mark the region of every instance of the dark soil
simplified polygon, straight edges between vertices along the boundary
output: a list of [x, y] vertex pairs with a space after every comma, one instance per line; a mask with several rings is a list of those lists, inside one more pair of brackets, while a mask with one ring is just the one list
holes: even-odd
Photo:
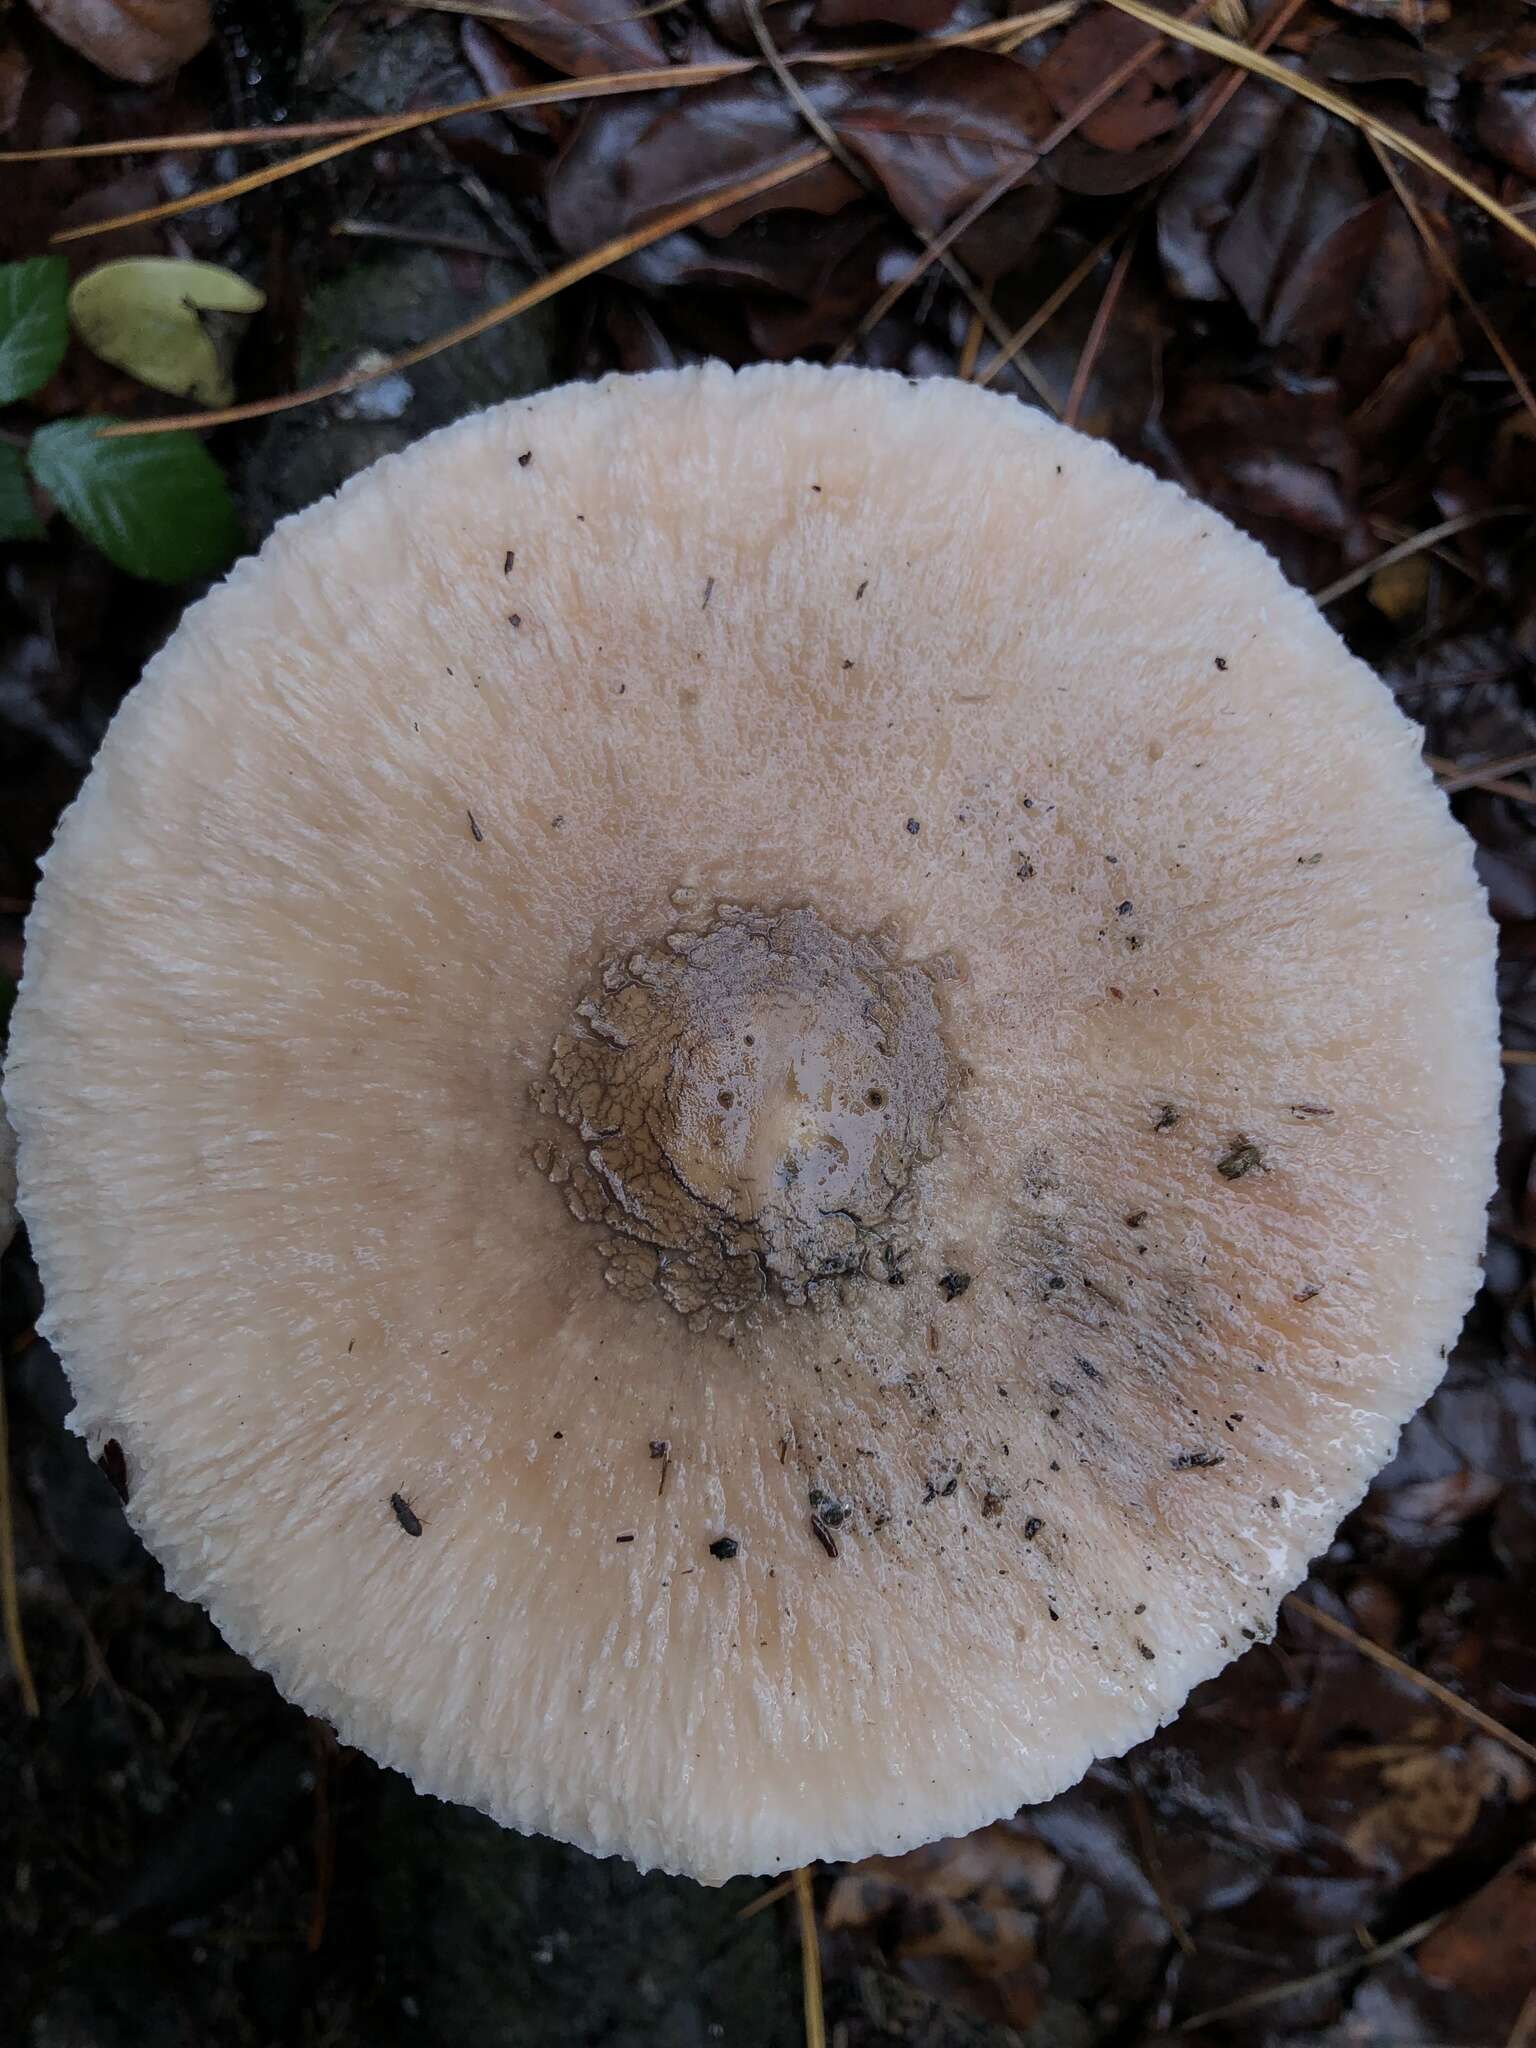
[[[955, 255], [1010, 332], [1116, 227], [1125, 228], [996, 385], [1062, 412], [1205, 497], [1265, 542], [1426, 728], [1426, 752], [1449, 769], [1502, 932], [1506, 1045], [1536, 1050], [1536, 814], [1525, 767], [1477, 771], [1536, 752], [1536, 533], [1536, 448], [1536, 254], [1423, 169], [1400, 168], [1417, 226], [1362, 135], [1278, 87], [1246, 82], [1205, 130], [1222, 67], [1169, 44], [1038, 165], [1036, 146], [1147, 37], [1124, 17], [1096, 7], [1022, 45], [795, 74], [846, 159], [652, 248], [521, 321], [361, 396], [211, 437], [237, 486], [250, 539], [378, 454], [479, 402], [610, 368], [835, 352], [929, 376], [987, 369], [993, 346], [954, 279], [931, 271], [861, 338], [862, 316], [935, 234], [1011, 166], [1019, 182], [957, 239]], [[50, 2048], [386, 2043], [791, 2043], [801, 2034], [799, 1964], [787, 1905], [739, 1920], [753, 1882], [712, 1892], [497, 1831], [477, 1815], [421, 1798], [287, 1705], [160, 1582], [103, 1474], [66, 1429], [63, 1375], [32, 1329], [40, 1305], [23, 1238], [6, 1258], [0, 1320], [22, 1616], [42, 1709], [34, 1722], [0, 1671], [0, 2039]], [[1197, 1693], [1165, 1734], [1044, 1808], [903, 1859], [817, 1873], [829, 2024], [842, 2048], [889, 2040], [1124, 2048], [1245, 2000], [1193, 2035], [1213, 2042], [1531, 2048], [1536, 2028], [1536, 1766], [1290, 1606], [1278, 1634]], [[373, 349], [407, 348], [603, 239], [807, 146], [803, 116], [766, 71], [709, 86], [469, 118], [340, 157], [303, 179], [73, 250], [80, 269], [111, 253], [186, 252], [233, 264], [269, 292], [237, 367], [242, 398], [284, 391]], [[1526, 1739], [1536, 1739], [1535, 1066], [1511, 1065], [1487, 1282], [1442, 1387], [1318, 1568], [1305, 1597]], [[757, 52], [747, 0], [695, 0], [628, 16], [621, 0], [520, 0], [500, 26], [405, 8], [228, 1], [207, 51], [157, 87], [115, 82], [14, 9], [0, 17], [0, 123], [9, 146], [422, 105], [543, 79]], [[15, 981], [36, 865], [111, 713], [191, 593], [130, 583], [54, 522], [48, 540], [9, 551], [0, 616], [0, 1008]], [[1509, 0], [1301, 0], [1266, 17], [1286, 64], [1343, 90], [1536, 222], [1536, 17]], [[138, 207], [269, 158], [263, 150], [7, 168], [0, 258], [39, 253], [58, 226]], [[777, 0], [764, 14], [781, 47], [845, 48], [975, 25], [991, 0]], [[88, 410], [151, 415], [164, 403], [77, 346], [20, 423]], [[1489, 515], [1329, 596], [1392, 545], [1465, 514]]]

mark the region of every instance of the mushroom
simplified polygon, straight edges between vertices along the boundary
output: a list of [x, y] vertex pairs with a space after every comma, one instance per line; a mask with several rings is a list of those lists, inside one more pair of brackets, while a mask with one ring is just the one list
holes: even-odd
[[124, 1446], [133, 1518], [179, 1590], [342, 1738], [503, 1822], [704, 1879], [906, 1847], [1045, 1798], [1148, 1733], [1258, 1636], [1435, 1384], [1476, 1284], [1498, 1089], [1491, 933], [1469, 852], [1390, 697], [1249, 539], [1107, 448], [976, 388], [856, 371], [711, 367], [563, 389], [479, 414], [388, 460], [292, 521], [191, 611], [119, 715], [45, 865], [5, 1083], [19, 1135], [21, 1195], [86, 1437]]
[[16, 1147], [14, 1133], [2, 1105], [0, 1105], [0, 1255], [5, 1252], [14, 1233], [17, 1217], [15, 1205], [16, 1185], [15, 1156]]

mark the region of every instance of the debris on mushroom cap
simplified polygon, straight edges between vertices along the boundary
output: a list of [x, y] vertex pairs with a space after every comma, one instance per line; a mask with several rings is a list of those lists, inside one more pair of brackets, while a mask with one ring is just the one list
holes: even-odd
[[[566, 389], [479, 415], [389, 460], [292, 522], [189, 615], [119, 716], [46, 864], [6, 1076], [27, 1214], [86, 1436], [120, 1441], [134, 1475], [130, 1512], [171, 1577], [295, 1698], [428, 1789], [526, 1827], [706, 1878], [908, 1846], [1043, 1798], [1148, 1733], [1272, 1615], [1437, 1379], [1476, 1280], [1498, 1092], [1490, 932], [1468, 852], [1389, 697], [1254, 544], [1104, 447], [975, 388], [852, 371], [709, 368]], [[520, 631], [507, 630], [505, 559], [515, 545]]]

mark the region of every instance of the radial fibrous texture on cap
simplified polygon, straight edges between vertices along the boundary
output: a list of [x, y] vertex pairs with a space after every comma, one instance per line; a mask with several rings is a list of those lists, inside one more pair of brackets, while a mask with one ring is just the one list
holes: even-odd
[[133, 1516], [179, 1588], [344, 1739], [505, 1821], [706, 1878], [916, 1843], [1046, 1796], [1144, 1735], [1257, 1636], [1435, 1383], [1476, 1281], [1497, 1093], [1491, 933], [1464, 842], [1389, 697], [1254, 544], [1112, 452], [972, 388], [853, 372], [709, 369], [553, 392], [439, 433], [293, 521], [187, 617], [119, 718], [46, 867], [8, 1073], [24, 1200], [84, 1432], [124, 1446]]

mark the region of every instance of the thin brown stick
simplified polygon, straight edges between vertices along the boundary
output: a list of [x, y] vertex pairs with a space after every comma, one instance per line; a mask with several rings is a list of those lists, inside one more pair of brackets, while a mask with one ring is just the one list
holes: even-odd
[[1090, 378], [1106, 337], [1125, 279], [1135, 244], [1135, 237], [1129, 234], [1116, 260], [1094, 316], [1077, 364], [1062, 417], [1064, 424], [1075, 427]]
[[962, 381], [974, 381], [981, 343], [985, 333], [985, 323], [979, 310], [973, 310], [963, 342], [957, 365], [957, 376]]
[[127, 421], [102, 429], [98, 438], [109, 439], [186, 430], [198, 431], [269, 416], [346, 393], [385, 376], [407, 370], [444, 351], [474, 338], [558, 295], [561, 291], [686, 227], [804, 174], [828, 161], [826, 152], [818, 146], [766, 171], [667, 212], [647, 226], [615, 238], [564, 265], [518, 293], [457, 326], [395, 356], [378, 358], [295, 393], [205, 413], [188, 414], [141, 422]]
[[1511, 505], [1467, 512], [1450, 518], [1404, 540], [1314, 593], [1314, 601], [1321, 609], [1369, 581], [1380, 571], [1437, 545], [1448, 538], [1494, 519], [1515, 516], [1527, 516], [1531, 510], [1529, 506]]
[[[1070, 298], [1120, 236], [1137, 225], [1166, 178], [1184, 160], [1246, 81], [1242, 71], [1231, 71], [1207, 88], [1173, 157], [1153, 187], [1139, 200], [1127, 218], [1115, 224], [1077, 265], [1040, 307], [1017, 329], [1003, 349], [977, 380], [985, 386], [1012, 359], [1012, 355], [1032, 338]], [[1300, 10], [1306, 0], [1282, 0], [1265, 19], [1254, 38], [1254, 48], [1268, 48]]]
[[1536, 1985], [1533, 1985], [1522, 2004], [1507, 2041], [1506, 2048], [1536, 2048]]
[[1129, 1787], [1129, 1801], [1136, 1830], [1142, 1863], [1169, 1928], [1183, 1953], [1190, 1958], [1197, 1954], [1196, 1945], [1170, 1892], [1165, 1871], [1157, 1845], [1151, 1815], [1139, 1784], [1132, 1775]]
[[385, 121], [362, 134], [352, 133], [343, 139], [215, 185], [146, 208], [59, 231], [49, 239], [55, 245], [171, 218], [230, 200], [321, 165], [360, 148], [416, 131], [458, 114], [546, 104], [565, 100], [669, 89], [684, 71], [690, 84], [706, 84], [751, 68], [750, 60], [730, 60], [723, 63], [654, 69], [515, 89], [446, 107], [435, 107]]
[[771, 1885], [740, 1909], [736, 1916], [738, 1920], [750, 1919], [790, 1895], [795, 1887], [794, 1875], [790, 1874]]
[[1126, 230], [1128, 222], [1117, 222], [1089, 251], [1029, 318], [1009, 336], [1007, 341], [975, 380], [984, 388], [1050, 320], [1075, 292], [1105, 254]]
[[1302, 1977], [1287, 1980], [1263, 1988], [1183, 2020], [1175, 2031], [1188, 2032], [1254, 2011], [1360, 1971], [1370, 1969], [1425, 1940], [1446, 1916], [1442, 1911], [1418, 1923], [1394, 1937], [1373, 1947], [1369, 1952], [1350, 1957]]
[[[417, 110], [410, 116], [369, 115], [222, 130], [203, 130], [27, 150], [0, 151], [0, 163], [37, 162], [248, 146], [271, 146], [293, 141], [351, 135], [364, 144], [406, 117], [423, 126], [465, 115], [524, 105], [535, 106], [631, 91], [650, 91], [703, 85], [760, 68], [755, 59], [741, 56], [705, 64], [681, 65], [551, 82]], [[1028, 14], [904, 42], [784, 53], [784, 62], [844, 69], [915, 61], [949, 48], [1003, 45], [1019, 34], [1026, 37], [1060, 24], [1077, 12], [1081, 0], [1054, 0]]]
[[744, 12], [764, 61], [800, 118], [846, 172], [863, 188], [869, 189], [871, 181], [867, 171], [850, 153], [795, 79], [786, 59], [768, 30], [758, 0], [743, 0]]
[[[846, 147], [797, 82], [763, 20], [759, 0], [744, 0], [748, 21], [764, 59], [797, 113], [834, 159], [862, 189], [878, 195], [881, 188], [866, 168]], [[937, 250], [937, 260], [971, 305], [974, 318], [992, 331], [999, 344], [1006, 338], [1006, 330], [993, 311], [990, 300], [962, 266], [952, 249]], [[1048, 409], [1056, 411], [1054, 399], [1033, 365], [1026, 361], [1020, 364], [1020, 374], [1024, 375]], [[907, 220], [904, 224], [925, 249], [934, 250], [934, 240]]]
[[1438, 757], [1426, 755], [1425, 760], [1440, 780], [1440, 786], [1445, 793], [1453, 794], [1467, 788], [1489, 786], [1490, 779], [1499, 780], [1513, 773], [1528, 771], [1536, 766], [1536, 750], [1526, 750], [1479, 766], [1445, 761]]
[[802, 1865], [793, 1873], [801, 1951], [804, 2018], [806, 2048], [827, 2048], [818, 1932], [810, 1870]]
[[1506, 1066], [1536, 1066], [1536, 1050], [1503, 1048], [1500, 1054], [1501, 1063]]
[[1536, 1764], [1536, 1744], [1514, 1733], [1483, 1710], [1391, 1652], [1295, 1594], [1290, 1595], [1288, 1606], [1386, 1669], [1417, 1687], [1448, 1709], [1532, 1764]]
[[[1033, 172], [1042, 160], [1127, 83], [1151, 57], [1159, 45], [1149, 42], [1116, 67], [1044, 136], [1040, 144], [999, 175], [928, 246], [925, 252], [880, 294], [860, 320], [854, 332], [831, 356], [833, 365], [847, 361], [856, 346], [879, 324], [938, 256], [998, 202]], [[1197, 0], [1190, 13], [1199, 12], [1205, 0]]]
[[1105, 4], [1173, 39], [1232, 63], [1317, 105], [1443, 180], [1509, 231], [1536, 249], [1536, 229], [1484, 192], [1471, 178], [1418, 141], [1306, 74], [1293, 71], [1266, 54], [1190, 20], [1176, 18], [1142, 0], [1102, 0]]
[[328, 233], [337, 238], [372, 240], [504, 262], [515, 253], [506, 246], [468, 236], [417, 230], [365, 219], [349, 218], [333, 222]]
[[0, 1378], [0, 1616], [6, 1648], [21, 1697], [22, 1708], [27, 1717], [35, 1720], [40, 1714], [40, 1703], [25, 1646], [15, 1568], [14, 1536], [10, 1496], [7, 1413], [4, 1381]]
[[1433, 232], [1419, 204], [1385, 148], [1374, 134], [1367, 134], [1370, 145], [1418, 235], [1427, 255], [1475, 322], [1511, 382], [1528, 414], [1536, 421], [1536, 394], [1487, 315], [1474, 299], [1458, 267]]
[[313, 1720], [308, 1724], [313, 1762], [313, 1794], [312, 1845], [314, 1885], [306, 1934], [306, 1950], [316, 1955], [324, 1943], [335, 1870], [336, 1826], [330, 1783], [334, 1764], [335, 1742], [327, 1726]]

